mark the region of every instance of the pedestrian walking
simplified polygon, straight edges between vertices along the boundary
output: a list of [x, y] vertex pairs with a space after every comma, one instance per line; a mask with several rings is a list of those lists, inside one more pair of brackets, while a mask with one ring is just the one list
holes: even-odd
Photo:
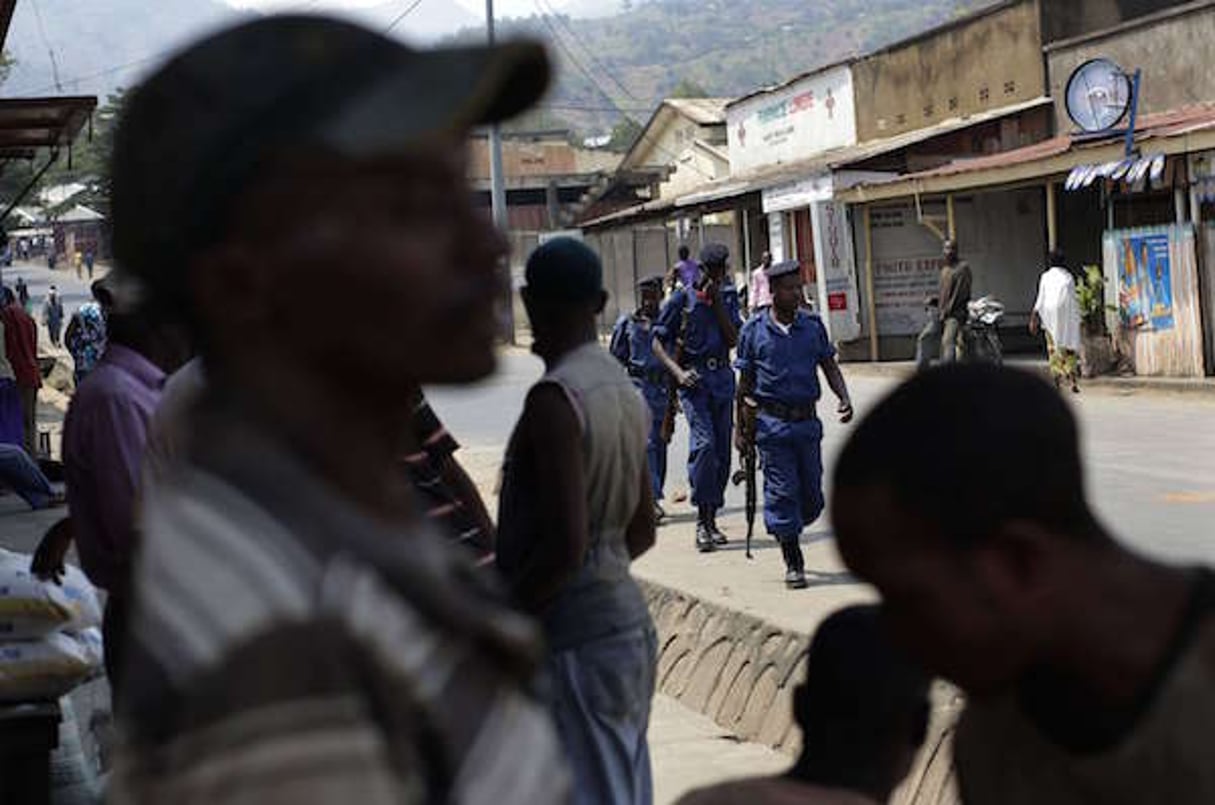
[[663, 306], [654, 330], [653, 350], [678, 385], [680, 402], [690, 429], [688, 468], [693, 504], [697, 509], [696, 548], [702, 552], [710, 552], [729, 540], [717, 525], [716, 515], [724, 504], [724, 492], [729, 481], [732, 456], [733, 406], [736, 388], [735, 376], [730, 364], [730, 351], [735, 345], [742, 322], [737, 290], [726, 281], [729, 250], [721, 244], [709, 244], [701, 252], [702, 273], [694, 286], [678, 289]]
[[24, 276], [18, 276], [15, 285], [15, 289], [17, 300], [21, 307], [28, 313], [30, 312], [30, 293], [26, 282]]
[[1052, 250], [1048, 257], [1049, 268], [1040, 276], [1037, 297], [1030, 316], [1029, 329], [1034, 336], [1040, 331], [1045, 332], [1050, 372], [1057, 389], [1066, 383], [1074, 393], [1079, 393], [1079, 385], [1081, 338], [1081, 319], [1074, 277], [1067, 267], [1065, 256], [1061, 250]]
[[74, 268], [77, 280], [83, 281], [83, 260], [81, 252], [77, 249], [73, 249], [71, 253], [71, 264]]
[[1208, 732], [1215, 717], [1215, 576], [1209, 568], [1168, 566], [1122, 546], [1096, 517], [1086, 499], [1076, 419], [1061, 396], [1034, 374], [984, 365], [946, 367], [919, 374], [882, 401], [853, 432], [836, 465], [832, 510], [839, 550], [850, 571], [879, 590], [894, 639], [915, 652], [930, 673], [950, 679], [967, 693], [967, 704], [955, 734], [954, 755], [962, 801], [969, 803], [1215, 802], [1215, 772]]
[[64, 314], [64, 308], [56, 285], [50, 284], [43, 308], [43, 322], [48, 332], [49, 339], [54, 347], [60, 347]]
[[926, 369], [931, 363], [931, 352], [939, 345], [939, 358], [941, 363], [951, 363], [957, 360], [964, 327], [968, 319], [973, 273], [968, 263], [959, 259], [958, 246], [956, 240], [948, 239], [943, 244], [943, 264], [939, 278], [938, 295], [925, 301], [929, 311], [929, 319], [917, 340], [916, 359], [917, 369]]
[[94, 277], [95, 254], [93, 250], [90, 248], [84, 252], [84, 263], [86, 268], [89, 281], [92, 282]]
[[621, 316], [613, 329], [609, 350], [625, 368], [647, 405], [650, 417], [650, 425], [647, 440], [647, 457], [652, 483], [655, 516], [658, 521], [666, 516], [660, 502], [663, 500], [667, 465], [668, 437], [663, 432], [663, 424], [671, 399], [671, 377], [666, 367], [653, 352], [653, 329], [660, 310], [663, 292], [663, 276], [655, 275], [642, 280], [638, 285], [639, 305], [634, 313]]
[[33, 318], [18, 304], [12, 290], [7, 287], [3, 289], [3, 308], [0, 312], [0, 318], [3, 322], [6, 356], [13, 369], [20, 397], [23, 432], [22, 446], [30, 456], [37, 456], [37, 396], [42, 384], [42, 379], [37, 352], [37, 326]]
[[927, 734], [930, 710], [928, 675], [888, 640], [878, 606], [852, 606], [831, 614], [816, 630], [806, 657], [806, 678], [793, 693], [793, 719], [802, 732], [801, 752], [794, 766], [785, 775], [732, 781], [690, 793], [678, 805], [760, 805], [764, 803], [804, 803], [808, 805], [876, 805], [889, 802], [894, 792], [910, 772]]
[[[564, 801], [569, 779], [553, 726], [534, 681], [543, 656], [539, 633], [428, 519], [401, 464], [410, 447], [411, 392], [421, 386], [479, 381], [493, 370], [497, 276], [508, 246], [467, 193], [467, 141], [473, 129], [521, 113], [541, 97], [551, 72], [542, 46], [524, 42], [420, 51], [354, 24], [312, 16], [265, 16], [214, 33], [178, 53], [129, 94], [114, 135], [111, 204], [115, 266], [146, 282], [150, 307], [180, 317], [200, 346], [207, 386], [189, 414], [190, 438], [185, 455], [144, 492], [121, 710], [122, 736], [106, 793], [113, 802], [297, 803], [491, 802], [506, 805]], [[336, 305], [318, 328], [314, 296], [338, 276], [353, 295], [382, 303], [394, 316], [369, 318], [360, 306]], [[166, 164], [179, 180], [164, 182]]]
[[[762, 460], [764, 479], [764, 520], [767, 531], [780, 543], [786, 567], [785, 586], [796, 590], [807, 587], [800, 537], [805, 527], [817, 520], [824, 508], [821, 449], [823, 431], [816, 407], [821, 394], [819, 375], [820, 370], [837, 399], [841, 423], [851, 421], [853, 411], [846, 384], [835, 358], [836, 351], [820, 318], [801, 309], [802, 293], [799, 262], [789, 261], [770, 266], [767, 273], [772, 293], [772, 307], [748, 320], [739, 338], [736, 366], [739, 372], [737, 412], [739, 424], [753, 417], [755, 445]], [[738, 450], [746, 451], [740, 427]]]
[[752, 316], [771, 307], [772, 300], [769, 284], [768, 269], [773, 265], [773, 258], [770, 252], [764, 252], [759, 265], [750, 272], [748, 294], [749, 314]]
[[678, 260], [672, 267], [668, 279], [668, 286], [673, 291], [679, 288], [692, 288], [698, 277], [701, 265], [690, 257], [690, 248], [686, 245], [680, 245], [677, 250]]
[[106, 346], [106, 316], [105, 309], [108, 302], [108, 291], [104, 280], [98, 280], [91, 287], [93, 299], [81, 305], [70, 319], [62, 340], [73, 358], [75, 383], [78, 387], [101, 358]]
[[541, 620], [547, 640], [553, 714], [574, 775], [574, 802], [586, 805], [649, 805], [653, 798], [647, 731], [656, 673], [657, 640], [645, 600], [629, 570], [630, 562], [654, 545], [651, 480], [646, 469], [645, 431], [650, 417], [626, 372], [598, 342], [596, 323], [606, 301], [599, 258], [580, 241], [560, 237], [541, 246], [528, 259], [523, 296], [535, 339], [533, 349], [545, 362], [546, 374], [530, 392], [508, 447], [502, 486], [498, 564], [521, 606]]

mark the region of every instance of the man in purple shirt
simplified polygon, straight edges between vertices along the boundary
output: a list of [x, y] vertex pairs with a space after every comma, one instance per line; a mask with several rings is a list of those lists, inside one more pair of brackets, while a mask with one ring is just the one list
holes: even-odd
[[108, 322], [109, 336], [105, 354], [76, 391], [64, 422], [63, 456], [72, 526], [48, 531], [33, 569], [41, 575], [48, 575], [60, 568], [69, 542], [74, 539], [83, 569], [91, 581], [108, 593], [103, 628], [106, 668], [113, 688], [120, 659], [127, 600], [126, 583], [134, 551], [134, 515], [149, 421], [160, 400], [166, 374], [181, 365], [187, 355], [173, 326], [157, 320], [138, 309], [138, 293], [132, 288], [116, 288]]
[[700, 271], [700, 265], [697, 261], [690, 259], [690, 251], [688, 245], [681, 245], [678, 250], [679, 259], [672, 268], [668, 280], [669, 287], [673, 291], [678, 287], [690, 289], [694, 286]]

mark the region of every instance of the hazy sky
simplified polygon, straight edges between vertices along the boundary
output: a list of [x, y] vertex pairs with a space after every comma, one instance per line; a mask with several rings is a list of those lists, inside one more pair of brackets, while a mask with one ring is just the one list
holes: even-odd
[[[310, 0], [226, 0], [231, 5], [242, 7], [282, 9], [287, 8], [314, 10], [329, 8], [384, 8], [396, 6], [404, 10], [413, 0], [318, 0], [314, 2]], [[495, 0], [495, 15], [510, 16], [524, 16], [534, 13], [535, 7], [533, 0]], [[477, 15], [482, 15], [485, 10], [484, 0], [449, 0]], [[561, 0], [550, 0], [550, 5], [558, 9], [566, 4]], [[420, 0], [424, 4], [434, 0]]]

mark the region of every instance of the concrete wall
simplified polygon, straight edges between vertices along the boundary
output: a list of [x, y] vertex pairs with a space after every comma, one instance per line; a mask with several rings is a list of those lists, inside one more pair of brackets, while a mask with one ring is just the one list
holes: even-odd
[[672, 152], [675, 156], [668, 156], [667, 163], [673, 166], [673, 170], [666, 181], [659, 185], [659, 198], [676, 198], [694, 191], [708, 182], [727, 177], [729, 173], [729, 161], [718, 157], [695, 145], [690, 145], [677, 152]]
[[1165, 111], [1199, 102], [1215, 100], [1215, 61], [1211, 57], [1211, 43], [1215, 41], [1215, 2], [1188, 5], [1157, 21], [1049, 50], [1047, 56], [1051, 94], [1056, 100], [1056, 119], [1060, 132], [1075, 128], [1066, 113], [1065, 92], [1068, 79], [1074, 70], [1085, 61], [1100, 57], [1109, 58], [1129, 72], [1139, 67], [1142, 71], [1140, 114]]
[[1049, 43], [1072, 38], [1114, 26], [1122, 22], [1173, 6], [1184, 5], [1192, 0], [1043, 0], [1042, 27], [1045, 42]]
[[948, 119], [985, 112], [1041, 97], [1045, 92], [1046, 81], [1042, 55], [1037, 3], [1027, 0], [938, 30], [857, 62], [852, 69], [856, 101], [858, 139], [864, 141], [921, 129]]

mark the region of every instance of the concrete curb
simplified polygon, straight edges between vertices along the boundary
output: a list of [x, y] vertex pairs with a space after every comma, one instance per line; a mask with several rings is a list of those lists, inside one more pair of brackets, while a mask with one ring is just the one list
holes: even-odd
[[[1081, 390], [1099, 390], [1103, 392], [1129, 394], [1140, 392], [1171, 394], [1184, 394], [1203, 393], [1215, 395], [1215, 378], [1183, 378], [1136, 376], [1100, 376], [1081, 380]], [[914, 376], [914, 365], [908, 362], [856, 362], [843, 364], [843, 370], [848, 375], [867, 377], [892, 378], [902, 381]], [[1014, 362], [1005, 364], [1010, 367], [1040, 374], [1049, 380], [1049, 371], [1044, 364], [1037, 362]]]
[[[706, 716], [742, 740], [764, 744], [795, 758], [801, 749], [801, 735], [791, 716], [794, 690], [804, 679], [809, 635], [774, 626], [752, 615], [737, 612], [682, 591], [649, 580], [639, 579], [658, 635], [657, 691]], [[938, 683], [933, 690], [933, 711], [928, 738], [906, 782], [890, 801], [896, 805], [957, 805], [960, 801], [952, 769], [952, 747], [955, 724], [963, 706], [960, 692], [945, 683]]]

